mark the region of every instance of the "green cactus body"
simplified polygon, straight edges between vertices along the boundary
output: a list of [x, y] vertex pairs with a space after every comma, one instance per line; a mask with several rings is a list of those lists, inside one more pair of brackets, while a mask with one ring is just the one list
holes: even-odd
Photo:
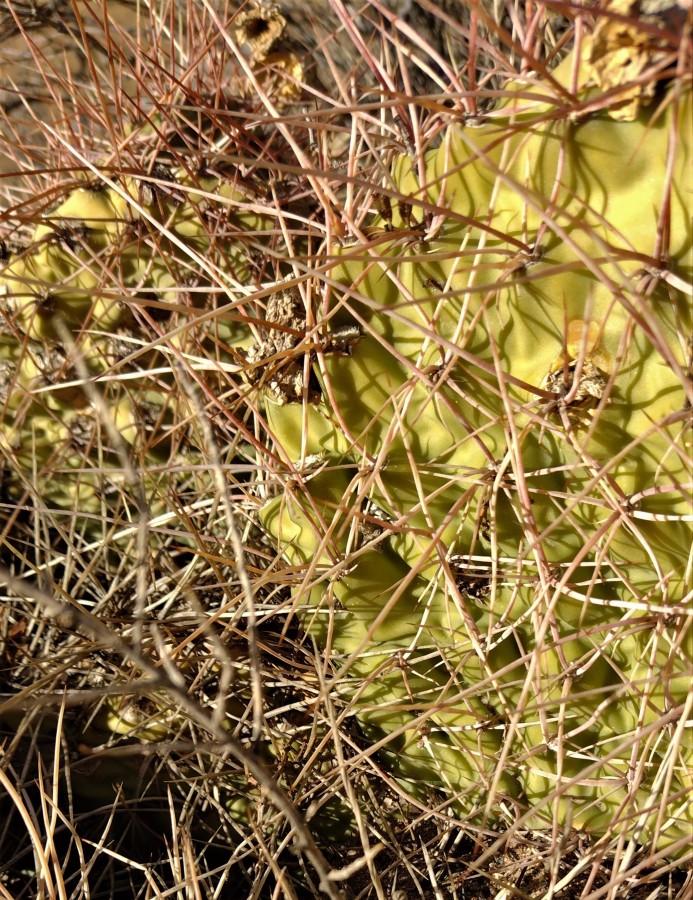
[[[261, 519], [294, 564], [320, 560], [312, 578], [328, 586], [297, 590], [308, 626], [330, 650], [346, 658], [359, 690], [353, 702], [370, 737], [383, 741], [386, 757], [405, 783], [444, 788], [467, 816], [502, 812], [504, 798], [515, 797], [531, 827], [572, 824], [598, 835], [619, 833], [669, 849], [691, 824], [691, 768], [678, 764], [662, 800], [658, 761], [678, 722], [670, 712], [686, 701], [693, 661], [690, 633], [679, 607], [690, 589], [690, 427], [688, 420], [691, 319], [690, 298], [674, 286], [692, 275], [690, 90], [667, 97], [654, 117], [643, 111], [633, 123], [596, 115], [571, 118], [559, 91], [548, 84], [523, 85], [479, 127], [452, 126], [425, 160], [425, 186], [421, 186], [408, 156], [394, 163], [391, 182], [408, 202], [368, 230], [373, 244], [343, 249], [333, 273], [336, 326], [355, 319], [368, 323], [350, 354], [326, 354], [315, 369], [323, 388], [321, 402], [305, 409], [290, 404], [272, 408], [272, 432], [294, 464], [316, 453], [323, 467], [297, 491], [268, 502]], [[363, 516], [357, 496], [374, 504], [387, 516], [379, 550], [348, 545]], [[643, 270], [655, 252], [667, 202], [670, 284]], [[646, 616], [651, 604], [675, 617], [653, 644]], [[409, 209], [439, 217], [434, 237], [412, 233]], [[554, 77], [567, 83], [572, 57]], [[395, 653], [404, 668], [391, 669]]]
[[[182, 170], [151, 178], [120, 175], [104, 176], [105, 181], [76, 187], [36, 226], [30, 245], [9, 258], [0, 270], [0, 311], [3, 321], [0, 349], [0, 450], [14, 472], [9, 481], [10, 493], [18, 497], [29, 487], [41, 502], [85, 516], [84, 525], [99, 537], [99, 511], [119, 518], [124, 511], [108, 506], [126, 485], [122, 455], [93, 409], [94, 390], [101, 396], [112, 424], [131, 448], [132, 463], [140, 471], [152, 517], [163, 511], [160, 495], [164, 477], [148, 473], [149, 466], [160, 466], [174, 455], [186, 430], [179, 424], [185, 414], [173, 375], [165, 373], [171, 358], [148, 346], [151, 334], [138, 316], [138, 304], [153, 301], [155, 318], [183, 312], [191, 326], [178, 329], [169, 344], [179, 352], [202, 354], [212, 346], [212, 359], [238, 364], [233, 348], [249, 340], [250, 331], [239, 314], [209, 318], [210, 296], [224, 292], [224, 285], [251, 280], [246, 246], [232, 234], [263, 234], [272, 222], [265, 214], [247, 211], [247, 200], [234, 185], [209, 177], [194, 178]], [[99, 434], [88, 440], [79, 424], [88, 420]], [[92, 383], [91, 392], [82, 387], [85, 368]], [[210, 274], [206, 277], [199, 260], [207, 260]], [[132, 353], [133, 362], [121, 362]]]
[[[690, 719], [691, 629], [681, 609], [691, 585], [690, 297], [676, 287], [692, 277], [690, 88], [668, 92], [655, 111], [628, 123], [581, 111], [590, 91], [571, 99], [566, 89], [576, 61], [571, 57], [545, 82], [510, 85], [504, 105], [486, 115], [479, 127], [452, 125], [418, 168], [407, 155], [394, 161], [388, 190], [402, 198], [388, 221], [376, 216], [363, 245], [342, 248], [329, 276], [332, 305], [320, 327], [327, 334], [357, 322], [364, 333], [345, 353], [322, 352], [312, 365], [321, 400], [265, 396], [263, 413], [279, 462], [292, 472], [293, 484], [263, 507], [259, 518], [292, 566], [307, 573], [294, 593], [306, 628], [347, 673], [338, 688], [349, 693], [363, 728], [412, 794], [445, 791], [455, 814], [483, 824], [521, 812], [528, 827], [574, 827], [651, 842], [667, 851], [689, 833], [693, 818], [691, 756], [679, 723], [686, 708]], [[76, 187], [37, 227], [31, 245], [0, 270], [0, 311], [8, 324], [0, 339], [1, 452], [15, 464], [14, 497], [36, 488], [45, 502], [97, 520], [104, 510], [103, 474], [120, 485], [125, 475], [115, 447], [91, 439], [82, 418], [101, 428], [72, 365], [79, 354], [142, 473], [171, 459], [181, 414], [167, 395], [174, 378], [148, 374], [156, 355], [142, 354], [135, 379], [113, 382], [113, 339], [134, 317], [122, 300], [147, 298], [172, 311], [202, 268], [210, 278], [191, 292], [190, 313], [201, 320], [197, 343], [215, 359], [237, 363], [250, 331], [234, 312], [206, 320], [209, 296], [252, 281], [247, 244], [233, 240], [236, 230], [252, 240], [270, 229], [272, 219], [249, 204], [235, 186], [180, 170], [163, 179], [118, 176], [97, 187]], [[135, 736], [136, 725], [112, 708], [104, 711], [105, 731]], [[172, 723], [153, 717], [140, 736], [154, 741], [165, 736]], [[382, 533], [370, 539], [371, 509], [379, 510]], [[144, 479], [154, 513], [161, 485]], [[172, 350], [187, 350], [182, 332], [170, 340]], [[239, 816], [245, 801], [230, 799]]]

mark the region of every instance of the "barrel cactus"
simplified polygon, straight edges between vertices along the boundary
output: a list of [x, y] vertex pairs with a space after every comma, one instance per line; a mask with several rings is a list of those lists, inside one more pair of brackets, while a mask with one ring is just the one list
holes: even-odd
[[307, 567], [295, 596], [306, 608], [303, 621], [335, 659], [365, 730], [416, 798], [432, 788], [444, 789], [454, 811], [468, 822], [583, 829], [598, 837], [631, 839], [677, 856], [686, 847], [693, 819], [689, 734], [692, 639], [686, 604], [691, 588], [691, 199], [690, 84], [660, 85], [656, 104], [623, 99], [617, 82], [595, 88], [595, 61], [583, 45], [550, 74], [509, 84], [502, 104], [482, 116], [446, 126], [434, 150], [395, 159], [359, 242], [340, 248], [312, 328], [310, 373], [320, 393], [269, 398], [267, 423], [291, 475], [281, 495], [267, 502], [260, 517], [292, 565]]
[[[471, 57], [459, 70], [443, 58], [457, 4], [372, 3], [357, 29], [341, 0], [329, 0], [328, 33], [296, 37], [305, 17], [264, 3], [233, 11], [228, 29], [207, 4], [212, 86], [206, 95], [176, 81], [170, 93], [186, 103], [156, 102], [148, 125], [129, 123], [122, 158], [78, 153], [81, 174], [29, 202], [0, 249], [0, 510], [12, 573], [50, 575], [70, 602], [110, 619], [114, 602], [126, 596], [123, 632], [141, 656], [91, 682], [84, 669], [96, 642], [78, 633], [63, 669], [81, 687], [109, 687], [101, 702], [73, 720], [74, 796], [102, 804], [139, 795], [190, 790], [178, 811], [199, 847], [223, 833], [243, 858], [253, 833], [262, 884], [285, 841], [264, 782], [250, 779], [241, 753], [230, 766], [225, 734], [247, 747], [327, 844], [358, 835], [371, 866], [366, 818], [379, 812], [371, 777], [382, 768], [378, 789], [465, 829], [478, 842], [542, 831], [555, 844], [573, 828], [599, 843], [596, 866], [611, 848], [681, 860], [693, 823], [690, 734], [691, 410], [693, 233], [691, 225], [690, 67], [671, 32], [686, 17], [678, 3], [638, 23], [634, 4], [614, 0], [606, 14], [571, 10], [595, 28], [577, 27], [574, 49], [537, 50], [531, 28], [554, 26], [543, 11], [506, 2], [507, 19], [495, 23], [490, 2], [463, 3], [459, 28]], [[345, 47], [372, 66], [361, 81], [366, 107], [339, 74], [343, 103], [311, 117], [311, 104], [328, 96]], [[407, 45], [416, 73], [399, 92], [392, 62]], [[236, 69], [233, 99], [217, 89], [228, 60], [215, 46], [220, 35]], [[207, 731], [180, 698], [182, 684], [197, 712], [215, 710]], [[161, 665], [161, 679], [133, 676], [151, 654]], [[501, 36], [514, 14], [525, 43]], [[507, 80], [494, 41], [507, 44]], [[25, 552], [40, 531], [38, 563]], [[445, 83], [460, 95], [431, 97]], [[162, 765], [139, 766], [138, 753]]]
[[[9, 491], [15, 496], [33, 492], [39, 505], [71, 510], [94, 537], [101, 528], [96, 514], [107, 511], [109, 518], [137, 520], [136, 503], [128, 511], [118, 498], [138, 479], [143, 484], [151, 518], [166, 511], [160, 497], [172, 479], [160, 470], [166, 461], [172, 463], [186, 436], [186, 393], [176, 388], [175, 357], [196, 352], [212, 378], [226, 365], [235, 370], [241, 360], [234, 347], [252, 334], [241, 313], [214, 314], [209, 302], [210, 295], [241, 284], [247, 292], [251, 279], [245, 243], [220, 239], [220, 234], [243, 234], [247, 242], [267, 228], [271, 219], [246, 209], [256, 198], [240, 192], [233, 180], [160, 167], [147, 174], [120, 176], [108, 172], [67, 189], [63, 199], [44, 212], [27, 245], [7, 250], [0, 274], [0, 301], [4, 322], [1, 340], [3, 427], [0, 445], [9, 471]], [[166, 334], [166, 352], [157, 349], [156, 335]], [[141, 477], [128, 472], [128, 458]]]

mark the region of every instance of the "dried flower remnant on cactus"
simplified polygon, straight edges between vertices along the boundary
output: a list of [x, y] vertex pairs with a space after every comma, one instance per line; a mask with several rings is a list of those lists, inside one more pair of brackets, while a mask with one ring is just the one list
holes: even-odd
[[641, 107], [651, 102], [657, 87], [657, 77], [647, 77], [648, 71], [668, 62], [670, 66], [675, 60], [675, 51], [667, 37], [671, 29], [676, 35], [685, 24], [687, 11], [691, 9], [690, 2], [673, 0], [610, 0], [596, 26], [593, 33], [585, 37], [585, 56], [588, 73], [596, 85], [604, 92], [618, 89], [617, 101], [609, 106], [609, 116], [620, 121], [631, 121], [636, 118]]
[[244, 374], [253, 385], [260, 382], [266, 385], [275, 400], [280, 403], [300, 402], [305, 395], [304, 372], [304, 354], [294, 352], [305, 337], [306, 323], [306, 313], [300, 294], [294, 290], [282, 290], [272, 295], [269, 299], [265, 316], [266, 322], [266, 337], [243, 352], [248, 366]]
[[267, 6], [257, 5], [243, 11], [234, 20], [236, 40], [241, 47], [247, 49], [253, 62], [262, 62], [285, 29], [286, 19], [281, 13], [278, 6], [273, 5]]

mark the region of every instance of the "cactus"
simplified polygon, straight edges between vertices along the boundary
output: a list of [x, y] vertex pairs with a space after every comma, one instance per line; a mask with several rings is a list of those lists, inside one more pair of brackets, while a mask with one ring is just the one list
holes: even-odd
[[[419, 166], [407, 155], [396, 160], [362, 243], [345, 247], [330, 274], [331, 297], [315, 330], [324, 343], [311, 367], [322, 396], [303, 408], [268, 401], [268, 420], [277, 445], [295, 468], [294, 487], [266, 505], [261, 518], [293, 565], [310, 565], [311, 593], [297, 587], [309, 628], [348, 670], [361, 720], [411, 790], [445, 789], [457, 814], [477, 823], [521, 814], [528, 827], [572, 826], [599, 835], [624, 836], [680, 855], [693, 820], [692, 788], [684, 728], [693, 658], [691, 629], [683, 604], [690, 591], [691, 307], [691, 92], [680, 84], [660, 96], [658, 104], [610, 116], [576, 50], [550, 77], [509, 85], [503, 106], [476, 123], [450, 125]], [[329, 342], [345, 328], [357, 329], [347, 353], [329, 353]]]
[[[12, 471], [9, 488], [14, 496], [34, 490], [40, 503], [92, 516], [88, 531], [97, 534], [106, 494], [120, 495], [128, 481], [123, 472], [123, 446], [143, 473], [152, 518], [165, 510], [155, 499], [162, 482], [146, 474], [147, 465], [156, 466], [173, 457], [186, 431], [182, 422], [188, 414], [172, 373], [171, 358], [150, 348], [151, 323], [182, 315], [183, 325], [168, 343], [175, 353], [197, 352], [235, 369], [241, 359], [234, 348], [250, 340], [250, 330], [239, 313], [204, 317], [200, 325], [195, 324], [212, 291], [250, 282], [248, 255], [243, 244], [219, 239], [227, 230], [245, 233], [244, 241], [268, 228], [270, 218], [241, 208], [248, 203], [232, 181], [157, 168], [151, 176], [110, 176], [71, 188], [65, 199], [43, 216], [28, 246], [9, 255], [0, 271], [0, 305], [6, 322], [0, 351], [3, 361], [3, 429], [0, 445]], [[94, 407], [94, 393], [101, 397], [108, 422]], [[112, 429], [124, 440], [120, 451]]]
[[[220, 25], [209, 7], [210, 44], [164, 92], [159, 73], [180, 71], [176, 56], [144, 64], [162, 91], [146, 126], [130, 122], [115, 153], [79, 146], [74, 156], [88, 172], [6, 214], [27, 240], [0, 251], [0, 457], [3, 566], [43, 580], [126, 635], [94, 675], [84, 672], [104, 631], [64, 635], [74, 619], [66, 614], [37, 655], [59, 648], [60, 687], [110, 687], [97, 709], [63, 722], [72, 754], [72, 788], [83, 807], [166, 794], [182, 840], [219, 846], [259, 860], [254, 891], [276, 865], [286, 810], [231, 743], [247, 746], [325, 844], [359, 836], [370, 868], [381, 799], [397, 792], [443, 820], [460, 823], [481, 847], [493, 833], [546, 832], [553, 844], [573, 827], [598, 840], [594, 872], [611, 849], [682, 858], [693, 819], [689, 726], [692, 637], [686, 603], [690, 596], [691, 224], [690, 83], [659, 12], [639, 29], [630, 2], [616, 0], [590, 36], [577, 27], [577, 47], [559, 66], [531, 38], [545, 12], [512, 7], [524, 43], [507, 47], [507, 84], [492, 39], [503, 34], [482, 0], [465, 7], [459, 33], [475, 51], [459, 72], [443, 59], [455, 0], [439, 3], [439, 18], [408, 2], [401, 18], [375, 2], [354, 30], [342, 0], [329, 0], [328, 33], [295, 37], [305, 17], [266, 5], [236, 11], [217, 52]], [[338, 86], [345, 103], [310, 114], [330, 94], [345, 46], [359, 58]], [[1, 719], [7, 731], [33, 726], [34, 698], [26, 695], [19, 720]], [[407, 46], [416, 64], [399, 85], [389, 68]], [[216, 81], [227, 65], [236, 74], [228, 97]], [[35, 679], [29, 654], [14, 687]], [[56, 717], [46, 717], [40, 736], [53, 743]], [[1, 650], [12, 665], [21, 655], [9, 637]], [[140, 678], [153, 657], [161, 677]], [[297, 609], [303, 633], [287, 639]], [[134, 615], [110, 614], [121, 599]], [[375, 781], [378, 763], [396, 776]], [[372, 49], [387, 34], [379, 64]], [[404, 40], [423, 33], [429, 48]], [[12, 610], [19, 640], [24, 620]]]

